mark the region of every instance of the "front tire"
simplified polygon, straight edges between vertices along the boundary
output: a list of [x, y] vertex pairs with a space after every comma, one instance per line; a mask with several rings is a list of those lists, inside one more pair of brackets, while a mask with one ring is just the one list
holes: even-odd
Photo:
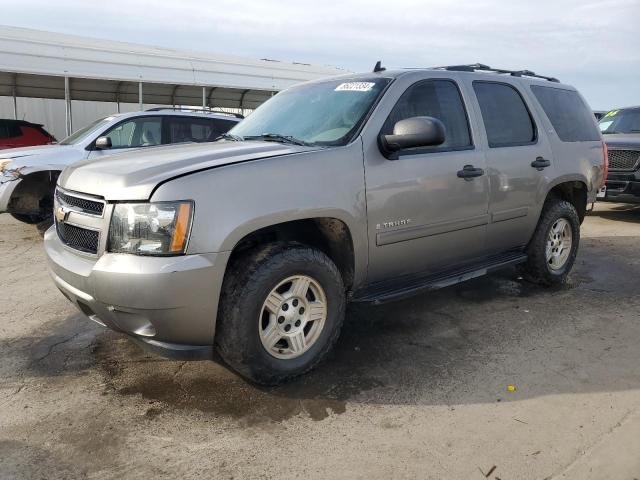
[[246, 255], [229, 267], [223, 286], [216, 336], [216, 348], [223, 360], [241, 375], [259, 384], [272, 385], [282, 383], [311, 370], [328, 354], [338, 338], [345, 314], [345, 289], [338, 269], [329, 257], [317, 249], [294, 243], [269, 245]]
[[556, 285], [565, 283], [574, 263], [578, 248], [580, 237], [580, 221], [575, 207], [567, 201], [557, 198], [550, 198], [545, 204], [536, 229], [526, 251], [528, 258], [527, 262], [523, 265], [522, 271], [527, 280], [547, 286]]
[[21, 222], [32, 225], [38, 224], [45, 220], [47, 218], [39, 215], [27, 214], [13, 213], [9, 213], [13, 218]]

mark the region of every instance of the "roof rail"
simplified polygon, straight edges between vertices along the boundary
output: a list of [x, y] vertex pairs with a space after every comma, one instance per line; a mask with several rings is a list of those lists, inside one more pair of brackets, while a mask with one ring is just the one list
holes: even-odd
[[475, 64], [458, 65], [435, 67], [435, 69], [441, 69], [451, 71], [463, 71], [468, 72], [483, 71], [501, 74], [508, 74], [512, 76], [519, 77], [523, 76], [544, 79], [548, 81], [559, 83], [557, 78], [547, 76], [539, 75], [529, 70], [510, 70], [495, 68], [493, 68], [487, 65], [477, 63]]
[[156, 107], [145, 110], [148, 111], [161, 111], [168, 110], [172, 111], [193, 112], [207, 113], [228, 115], [233, 116], [239, 119], [243, 119], [245, 118], [242, 114], [223, 111], [209, 108], [193, 107]]

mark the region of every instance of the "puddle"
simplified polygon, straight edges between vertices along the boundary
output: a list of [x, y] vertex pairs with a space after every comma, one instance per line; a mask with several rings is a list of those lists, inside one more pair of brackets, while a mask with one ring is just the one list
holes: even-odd
[[115, 333], [109, 332], [98, 337], [94, 350], [95, 357], [106, 378], [108, 388], [120, 395], [128, 396], [139, 395], [153, 403], [153, 407], [147, 410], [146, 417], [152, 419], [162, 415], [164, 411], [156, 402], [171, 408], [186, 410], [194, 410], [232, 418], [249, 425], [265, 422], [280, 422], [298, 415], [308, 415], [312, 420], [319, 421], [333, 415], [339, 415], [346, 411], [348, 400], [362, 392], [378, 386], [379, 382], [358, 376], [342, 375], [320, 369], [296, 381], [280, 387], [261, 387], [253, 385], [213, 361], [178, 362], [147, 354], [126, 338]]

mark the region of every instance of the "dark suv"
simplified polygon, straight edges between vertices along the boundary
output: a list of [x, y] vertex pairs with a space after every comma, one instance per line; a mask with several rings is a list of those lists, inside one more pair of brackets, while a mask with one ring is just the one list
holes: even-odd
[[598, 195], [600, 200], [627, 203], [640, 203], [640, 106], [613, 110], [604, 115], [598, 123], [608, 148], [609, 170], [605, 186]]

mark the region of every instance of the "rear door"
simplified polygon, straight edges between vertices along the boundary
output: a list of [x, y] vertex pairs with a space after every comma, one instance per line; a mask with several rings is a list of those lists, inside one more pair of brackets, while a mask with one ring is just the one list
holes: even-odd
[[488, 253], [493, 254], [526, 245], [536, 225], [539, 210], [537, 207], [547, 190], [546, 186], [553, 176], [553, 154], [546, 135], [540, 131], [532, 110], [528, 105], [526, 92], [522, 91], [518, 82], [473, 80], [469, 86], [474, 93], [485, 134], [482, 139], [485, 148], [489, 186], [489, 205], [490, 221], [487, 231]]
[[[485, 237], [488, 218], [488, 177], [481, 173], [485, 168], [485, 158], [483, 152], [475, 147], [474, 138], [462, 94], [456, 81], [448, 78], [431, 78], [410, 82], [406, 77], [395, 81], [393, 92], [385, 96], [384, 109], [379, 110], [367, 127], [364, 137], [366, 192], [370, 252], [369, 281], [373, 282], [396, 276], [432, 272], [480, 257], [485, 253]], [[447, 138], [442, 146], [403, 150], [397, 160], [389, 160], [382, 155], [378, 147], [379, 134], [391, 134], [396, 121], [417, 116], [434, 116], [445, 124]], [[480, 176], [464, 179], [457, 175], [467, 165], [477, 168]]]

